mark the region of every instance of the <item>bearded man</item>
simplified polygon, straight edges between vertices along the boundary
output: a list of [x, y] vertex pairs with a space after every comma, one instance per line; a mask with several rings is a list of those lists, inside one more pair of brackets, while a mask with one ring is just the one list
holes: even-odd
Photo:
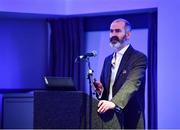
[[119, 111], [121, 116], [121, 120], [123, 120], [122, 124], [124, 129], [144, 129], [145, 127], [144, 113], [145, 85], [145, 81], [147, 62], [147, 57], [143, 53], [138, 51], [134, 49], [130, 43], [128, 42], [131, 36], [131, 27], [130, 23], [126, 20], [121, 18], [113, 21], [110, 26], [110, 45], [114, 50], [113, 54], [110, 55], [105, 58], [101, 74], [100, 81], [95, 81], [94, 84], [96, 88], [97, 95], [100, 100], [98, 106], [97, 112], [101, 114], [101, 113], [105, 113], [110, 110]]

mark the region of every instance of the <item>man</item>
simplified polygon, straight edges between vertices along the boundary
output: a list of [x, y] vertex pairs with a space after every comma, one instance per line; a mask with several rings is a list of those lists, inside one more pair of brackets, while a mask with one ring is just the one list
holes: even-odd
[[144, 100], [145, 78], [145, 74], [147, 62], [146, 56], [142, 53], [134, 49], [128, 42], [131, 36], [131, 27], [128, 21], [124, 19], [117, 19], [112, 22], [110, 29], [110, 46], [115, 49], [114, 53], [107, 57], [105, 59], [100, 79], [100, 81], [95, 81], [94, 84], [95, 85], [97, 94], [100, 100], [98, 104], [98, 110], [97, 110], [100, 114], [105, 113], [110, 110], [120, 110], [123, 116], [119, 118], [123, 118], [123, 128], [128, 129], [144, 129]]

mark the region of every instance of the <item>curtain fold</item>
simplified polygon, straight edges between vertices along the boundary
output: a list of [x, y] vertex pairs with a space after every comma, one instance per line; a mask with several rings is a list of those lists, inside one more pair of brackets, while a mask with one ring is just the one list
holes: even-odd
[[59, 19], [49, 20], [51, 32], [50, 40], [49, 53], [50, 51], [49, 62], [49, 70], [48, 75], [52, 76], [67, 77], [72, 77], [74, 81], [75, 85], [78, 90], [83, 90], [85, 82], [84, 79], [85, 75], [84, 74], [85, 67], [84, 67], [83, 63], [75, 63], [75, 58], [81, 54], [85, 51], [84, 34], [83, 19], [81, 18], [65, 18], [63, 19]]
[[157, 129], [157, 12], [153, 12], [149, 14], [148, 19], [148, 53], [148, 129]]

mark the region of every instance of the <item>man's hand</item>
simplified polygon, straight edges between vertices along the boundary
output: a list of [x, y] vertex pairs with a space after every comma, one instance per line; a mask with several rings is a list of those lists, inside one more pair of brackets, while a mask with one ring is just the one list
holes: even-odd
[[103, 86], [101, 82], [100, 81], [96, 81], [96, 79], [93, 84], [94, 84], [95, 88], [95, 92], [96, 91], [98, 95], [101, 95], [103, 91]]
[[116, 105], [112, 102], [111, 101], [101, 100], [100, 100], [98, 104], [98, 110], [97, 110], [99, 113], [103, 113], [110, 109], [114, 109]]

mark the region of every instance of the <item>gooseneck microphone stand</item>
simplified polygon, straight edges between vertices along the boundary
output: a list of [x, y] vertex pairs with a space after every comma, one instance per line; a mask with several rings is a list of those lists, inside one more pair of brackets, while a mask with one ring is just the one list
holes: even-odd
[[92, 90], [92, 88], [95, 88], [93, 83], [94, 79], [93, 76], [93, 72], [94, 72], [91, 68], [89, 56], [86, 56], [82, 58], [78, 57], [75, 59], [75, 63], [76, 62], [80, 60], [83, 60], [87, 62], [88, 66], [88, 71], [87, 78], [89, 81], [89, 101], [88, 99], [89, 103], [88, 101], [89, 105], [89, 123], [88, 121], [89, 125], [89, 129], [93, 128], [92, 127], [92, 100], [93, 96], [91, 95], [93, 95]]
[[94, 80], [93, 76], [93, 72], [94, 72], [91, 68], [89, 57], [87, 57], [86, 60], [88, 64], [88, 72], [87, 76], [89, 81], [89, 129], [93, 128], [92, 127], [92, 87], [94, 87], [93, 80]]

